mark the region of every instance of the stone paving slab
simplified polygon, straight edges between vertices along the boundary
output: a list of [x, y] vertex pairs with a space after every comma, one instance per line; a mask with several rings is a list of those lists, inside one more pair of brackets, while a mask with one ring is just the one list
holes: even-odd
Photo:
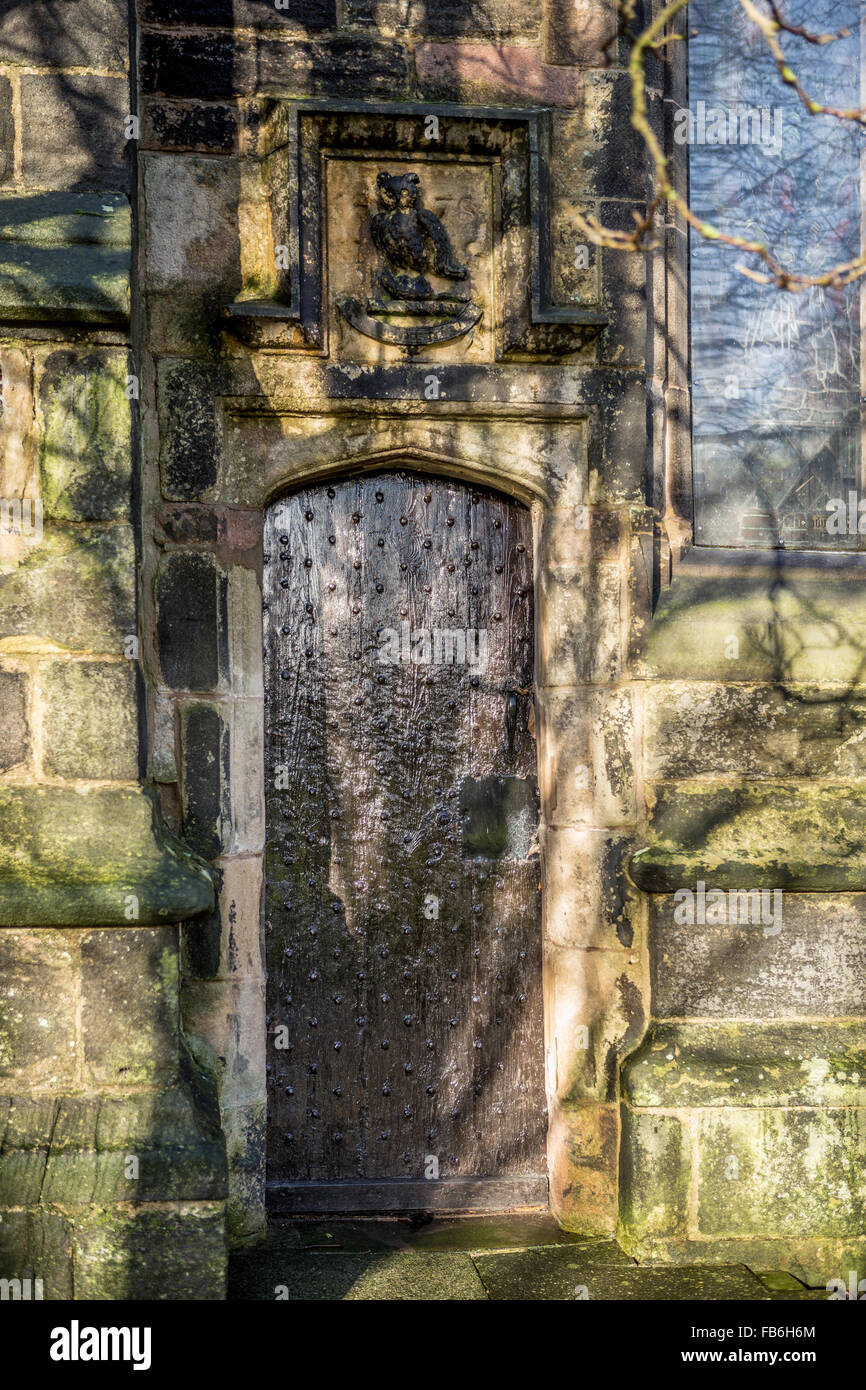
[[434, 1222], [421, 1228], [412, 1235], [411, 1242], [414, 1249], [463, 1249], [473, 1254], [486, 1251], [527, 1250], [540, 1247], [546, 1248], [580, 1249], [592, 1263], [616, 1263], [630, 1265], [634, 1263], [613, 1240], [592, 1240], [561, 1230], [550, 1217], [495, 1217], [481, 1220], [461, 1219]]
[[637, 1265], [614, 1241], [584, 1238], [562, 1231], [548, 1215], [533, 1215], [433, 1220], [419, 1223], [407, 1220], [287, 1220], [271, 1222], [266, 1242], [235, 1251], [231, 1256], [229, 1298], [242, 1300], [335, 1301], [560, 1301], [582, 1299], [609, 1301], [780, 1301], [825, 1300], [826, 1290], [808, 1290], [786, 1271], [751, 1272], [745, 1265], [706, 1266]]
[[458, 1252], [422, 1254], [399, 1251], [371, 1253], [298, 1253], [267, 1251], [256, 1256], [255, 1252], [246, 1251], [232, 1259], [229, 1298], [247, 1300], [330, 1301], [464, 1301], [485, 1300], [487, 1296], [470, 1255]]
[[489, 1298], [493, 1300], [574, 1300], [578, 1298], [607, 1301], [619, 1300], [698, 1301], [726, 1299], [765, 1301], [772, 1299], [770, 1291], [744, 1266], [710, 1267], [639, 1267], [635, 1265], [595, 1264], [580, 1251], [561, 1248], [478, 1255], [475, 1262]]

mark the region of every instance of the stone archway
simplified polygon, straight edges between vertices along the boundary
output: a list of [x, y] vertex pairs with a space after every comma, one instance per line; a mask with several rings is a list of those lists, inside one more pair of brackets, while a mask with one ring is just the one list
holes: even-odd
[[[481, 410], [441, 403], [434, 414], [396, 403], [338, 402], [324, 415], [281, 396], [278, 382], [266, 381], [268, 396], [224, 399], [222, 472], [217, 493], [228, 518], [220, 561], [234, 575], [236, 559], [243, 572], [233, 619], [229, 581], [229, 624], [242, 632], [247, 665], [242, 702], [260, 711], [236, 744], [230, 776], [256, 825], [257, 889], [248, 877], [244, 901], [258, 901], [263, 882], [264, 754], [261, 658], [250, 635], [257, 600], [250, 573], [261, 565], [261, 519], [271, 500], [302, 484], [320, 484], [355, 471], [400, 467], [489, 486], [525, 502], [532, 516], [536, 613], [537, 744], [541, 813], [546, 1088], [549, 1114], [548, 1153], [551, 1209], [564, 1226], [589, 1233], [612, 1233], [617, 1218], [618, 1058], [635, 1046], [643, 1031], [642, 903], [622, 871], [633, 843], [634, 787], [629, 782], [634, 728], [631, 691], [616, 686], [616, 649], [621, 640], [622, 577], [627, 569], [629, 532], [617, 513], [589, 508], [584, 412], [568, 406], [487, 405]], [[231, 999], [236, 1035], [224, 1045], [243, 1054], [244, 1086], [265, 1101], [268, 1063], [263, 985]], [[263, 1209], [263, 1187], [242, 1174], [237, 1182], [248, 1213]]]

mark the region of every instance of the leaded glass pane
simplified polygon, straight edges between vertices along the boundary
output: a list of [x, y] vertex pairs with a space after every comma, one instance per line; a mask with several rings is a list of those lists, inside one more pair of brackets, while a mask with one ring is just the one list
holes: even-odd
[[[691, 232], [691, 295], [694, 476], [697, 544], [742, 547], [863, 548], [866, 536], [857, 533], [858, 504], [866, 494], [862, 472], [860, 434], [860, 281], [845, 289], [813, 288], [797, 294], [755, 284], [736, 269], [740, 261], [759, 269], [757, 260]], [[675, 113], [675, 140], [689, 144], [690, 200], [696, 213], [723, 231], [762, 240], [789, 269], [813, 274], [861, 254], [860, 155], [864, 136], [858, 124], [809, 114], [792, 89], [783, 86], [763, 38], [735, 2], [693, 0], [689, 8], [689, 109]], [[810, 96], [822, 103], [847, 108], [866, 104], [861, 88], [861, 0], [812, 0], [787, 6], [788, 17], [822, 33], [850, 28], [851, 37], [818, 47], [783, 35], [784, 48]], [[845, 528], [839, 520], [838, 501], [845, 501]]]

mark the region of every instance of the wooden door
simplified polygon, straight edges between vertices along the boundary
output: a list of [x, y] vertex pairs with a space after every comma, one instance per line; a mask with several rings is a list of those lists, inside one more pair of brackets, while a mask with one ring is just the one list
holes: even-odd
[[533, 585], [531, 513], [505, 496], [439, 478], [392, 472], [359, 476], [294, 493], [272, 505], [266, 518], [264, 583], [267, 752], [268, 1183], [270, 1207], [282, 1211], [507, 1209], [546, 1201], [538, 818], [533, 706]]

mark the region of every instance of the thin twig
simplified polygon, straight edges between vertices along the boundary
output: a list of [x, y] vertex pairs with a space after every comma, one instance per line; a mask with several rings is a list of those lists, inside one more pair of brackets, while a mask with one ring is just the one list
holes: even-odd
[[[665, 32], [674, 19], [689, 6], [690, 0], [668, 0], [652, 22], [634, 38], [629, 28], [635, 17], [637, 0], [617, 0], [619, 16], [618, 33], [633, 39], [628, 68], [632, 95], [631, 123], [648, 149], [653, 168], [653, 187], [645, 214], [634, 213], [635, 228], [630, 232], [605, 227], [597, 217], [578, 214], [575, 221], [582, 234], [599, 247], [642, 253], [659, 246], [655, 233], [655, 215], [664, 204], [672, 205], [698, 234], [708, 241], [717, 241], [758, 257], [767, 270], [763, 272], [738, 263], [736, 268], [751, 280], [796, 293], [811, 287], [842, 288], [866, 274], [866, 253], [834, 266], [818, 275], [806, 275], [785, 268], [764, 243], [723, 232], [697, 215], [671, 182], [667, 159], [648, 118], [645, 65], [647, 52], [656, 52], [665, 44], [682, 36]], [[768, 0], [770, 14], [762, 13], [751, 0], [736, 0], [746, 15], [756, 24], [771, 53], [782, 81], [793, 89], [811, 115], [826, 115], [866, 126], [866, 111], [828, 107], [810, 98], [786, 59], [778, 37], [783, 31], [814, 45], [825, 45], [850, 35], [846, 29], [834, 34], [814, 34], [791, 24], [784, 16], [777, 0]]]

